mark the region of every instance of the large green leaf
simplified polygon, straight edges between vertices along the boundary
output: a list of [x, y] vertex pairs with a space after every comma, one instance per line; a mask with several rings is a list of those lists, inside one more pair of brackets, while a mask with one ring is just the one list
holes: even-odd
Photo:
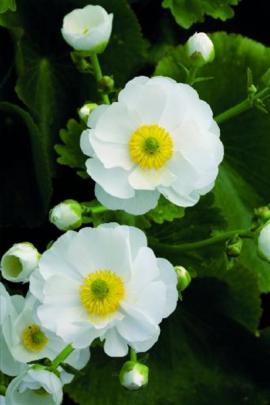
[[185, 28], [189, 28], [195, 23], [204, 21], [204, 18], [206, 15], [223, 20], [223, 21], [234, 16], [234, 12], [232, 6], [237, 5], [240, 0], [163, 0], [163, 7], [170, 9], [175, 19], [178, 24]]
[[[221, 137], [225, 147], [225, 160], [221, 168], [214, 192], [215, 196], [215, 204], [221, 211], [226, 220], [229, 229], [250, 226], [254, 207], [269, 201], [270, 177], [270, 116], [254, 109], [246, 112], [239, 116], [221, 125]], [[216, 52], [216, 57], [214, 62], [202, 68], [201, 76], [214, 77], [213, 80], [195, 84], [201, 97], [208, 102], [216, 114], [220, 113], [244, 99], [247, 91], [246, 74], [248, 66], [252, 71], [255, 83], [260, 81], [261, 77], [270, 65], [270, 49], [256, 42], [238, 35], [228, 35], [224, 33], [217, 33], [212, 36]], [[257, 258], [255, 242], [246, 242], [241, 258], [242, 263], [257, 275], [261, 291], [270, 291], [270, 265]], [[180, 67], [179, 62], [186, 62], [185, 48], [181, 46], [176, 48], [157, 65], [156, 74], [172, 77], [179, 81], [185, 81], [184, 70]]]
[[14, 11], [16, 10], [16, 1], [14, 0], [1, 0], [0, 5], [0, 14], [1, 14], [9, 10]]
[[[47, 212], [52, 191], [48, 154], [42, 139], [42, 135], [39, 129], [29, 113], [20, 107], [10, 103], [0, 102], [0, 111], [5, 113], [6, 119], [6, 126], [2, 126], [1, 137], [1, 143], [6, 145], [6, 152], [1, 161], [6, 163], [5, 170], [1, 171], [1, 177], [0, 224], [8, 225], [16, 223], [21, 225], [31, 226], [39, 224]], [[19, 127], [20, 131], [14, 136], [12, 132], [14, 132], [13, 123]], [[30, 158], [28, 155], [30, 151]]]
[[253, 404], [264, 405], [268, 404], [270, 392], [267, 382], [267, 371], [270, 363], [269, 352], [269, 341], [266, 347], [262, 345], [261, 341], [248, 333], [237, 324], [228, 320], [219, 311], [222, 299], [229, 299], [231, 293], [225, 285], [213, 279], [195, 281], [186, 294], [183, 302], [172, 317], [162, 324], [162, 330], [160, 340], [149, 353], [149, 357], [144, 355], [138, 355], [150, 366], [150, 378], [149, 385], [143, 390], [136, 392], [128, 392], [119, 385], [118, 374], [124, 359], [112, 359], [107, 357], [98, 349], [93, 349], [91, 361], [85, 371], [85, 375], [76, 379], [73, 384], [66, 387], [68, 393], [78, 404], [91, 405], [105, 405], [118, 404], [143, 405], [147, 404], [168, 405], [182, 404], [187, 405], [214, 405], [218, 404], [225, 405]]

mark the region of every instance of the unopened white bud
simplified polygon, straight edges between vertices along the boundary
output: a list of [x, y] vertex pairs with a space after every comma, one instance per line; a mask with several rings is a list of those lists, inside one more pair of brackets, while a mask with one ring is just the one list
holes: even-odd
[[138, 362], [132, 361], [127, 361], [123, 366], [120, 372], [119, 377], [121, 385], [128, 389], [129, 390], [137, 390], [141, 388], [146, 385], [147, 385], [148, 381], [149, 372], [149, 368], [145, 365]]
[[77, 201], [69, 199], [62, 202], [57, 205], [50, 211], [49, 218], [50, 222], [56, 226], [59, 229], [63, 231], [79, 228], [82, 223], [82, 210], [81, 206]]
[[78, 113], [80, 118], [86, 123], [87, 123], [89, 116], [91, 113], [91, 112], [95, 110], [95, 109], [98, 105], [95, 103], [86, 103], [79, 109]]
[[106, 47], [111, 35], [112, 28], [113, 14], [108, 14], [104, 8], [98, 5], [88, 5], [83, 8], [74, 10], [64, 17], [62, 30], [61, 30], [63, 37], [67, 43], [77, 51], [83, 51], [90, 54], [103, 52]]
[[258, 239], [258, 249], [259, 253], [262, 257], [263, 258], [270, 262], [270, 222], [268, 222], [262, 229], [260, 232]]
[[182, 266], [176, 266], [175, 269], [177, 276], [178, 283], [177, 284], [177, 288], [179, 292], [181, 292], [186, 289], [191, 282], [192, 279], [189, 272]]
[[1, 270], [3, 278], [12, 282], [25, 282], [29, 281], [30, 276], [33, 271], [37, 268], [40, 256], [39, 252], [31, 243], [27, 242], [23, 242], [15, 244], [2, 256], [1, 263]]
[[194, 59], [195, 62], [198, 58], [198, 62], [205, 63], [207, 63], [212, 62], [215, 56], [215, 52], [213, 43], [209, 37], [208, 36], [208, 35], [203, 32], [198, 32], [200, 33], [196, 33], [189, 38], [186, 45], [187, 47], [187, 51], [190, 58]]

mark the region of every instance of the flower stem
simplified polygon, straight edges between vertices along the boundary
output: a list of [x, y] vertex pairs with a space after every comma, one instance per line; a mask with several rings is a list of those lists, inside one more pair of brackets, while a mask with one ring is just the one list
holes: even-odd
[[268, 87], [263, 90], [259, 92], [255, 95], [253, 99], [249, 97], [215, 117], [214, 116], [215, 121], [219, 124], [224, 122], [248, 110], [252, 108], [256, 105], [256, 100], [263, 100], [267, 96], [269, 95], [269, 91], [270, 89]]
[[1, 395], [5, 396], [6, 391], [6, 387], [4, 385], [0, 385], [0, 395]]
[[234, 230], [223, 233], [213, 237], [195, 242], [186, 243], [175, 245], [160, 243], [154, 243], [150, 244], [155, 248], [167, 252], [175, 253], [180, 252], [184, 252], [198, 249], [203, 248], [207, 246], [213, 245], [230, 239], [236, 235], [240, 236], [244, 238], [252, 238], [252, 232], [248, 229], [237, 229], [239, 230]]
[[60, 364], [65, 361], [65, 360], [74, 350], [74, 349], [71, 344], [69, 344], [58, 354], [52, 362], [50, 367], [50, 371], [55, 371]]
[[[99, 61], [97, 54], [93, 54], [91, 57], [92, 66], [94, 71], [95, 77], [98, 84], [102, 79], [103, 77], [103, 75]], [[110, 104], [110, 102], [109, 98], [107, 94], [101, 93], [101, 97], [104, 104]]]
[[130, 348], [130, 360], [136, 362], [137, 362], [137, 354], [134, 349]]

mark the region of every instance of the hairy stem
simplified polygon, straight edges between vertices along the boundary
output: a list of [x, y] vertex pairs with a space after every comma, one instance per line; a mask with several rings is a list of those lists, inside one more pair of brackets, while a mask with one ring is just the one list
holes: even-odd
[[[94, 71], [95, 77], [98, 84], [102, 79], [103, 77], [103, 75], [99, 61], [97, 54], [93, 54], [91, 57], [92, 66]], [[107, 94], [101, 93], [101, 97], [104, 104], [110, 104], [110, 102], [109, 98]]]

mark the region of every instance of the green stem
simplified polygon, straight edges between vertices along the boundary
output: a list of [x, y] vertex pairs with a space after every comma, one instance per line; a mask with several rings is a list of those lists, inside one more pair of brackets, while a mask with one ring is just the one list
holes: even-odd
[[[91, 57], [92, 66], [94, 71], [95, 77], [98, 84], [102, 79], [103, 77], [103, 75], [99, 61], [97, 54], [93, 54]], [[110, 102], [109, 98], [107, 94], [101, 93], [101, 96], [103, 103], [108, 104], [110, 104]]]
[[69, 344], [58, 354], [52, 362], [50, 368], [51, 371], [55, 371], [60, 364], [65, 361], [68, 356], [74, 351], [74, 349], [71, 344]]
[[1, 395], [5, 396], [6, 391], [6, 387], [4, 385], [0, 385], [0, 395]]
[[137, 354], [134, 349], [130, 348], [130, 360], [136, 362], [137, 362]]
[[250, 98], [248, 98], [232, 107], [222, 113], [218, 115], [214, 118], [215, 120], [218, 124], [222, 123], [238, 115], [250, 109], [254, 106], [256, 99], [262, 99], [267, 95], [269, 94], [269, 89], [268, 87], [263, 90], [257, 93], [253, 100]]
[[214, 237], [195, 242], [186, 243], [175, 245], [160, 243], [151, 243], [152, 247], [157, 249], [162, 250], [173, 253], [174, 252], [184, 252], [198, 249], [203, 248], [207, 246], [213, 245], [230, 239], [236, 235], [243, 237], [249, 238], [253, 237], [251, 231], [246, 229], [235, 230], [226, 232], [218, 235]]
[[189, 73], [187, 77], [187, 83], [191, 85], [193, 85], [197, 75], [198, 69], [199, 68], [194, 66], [190, 68]]

